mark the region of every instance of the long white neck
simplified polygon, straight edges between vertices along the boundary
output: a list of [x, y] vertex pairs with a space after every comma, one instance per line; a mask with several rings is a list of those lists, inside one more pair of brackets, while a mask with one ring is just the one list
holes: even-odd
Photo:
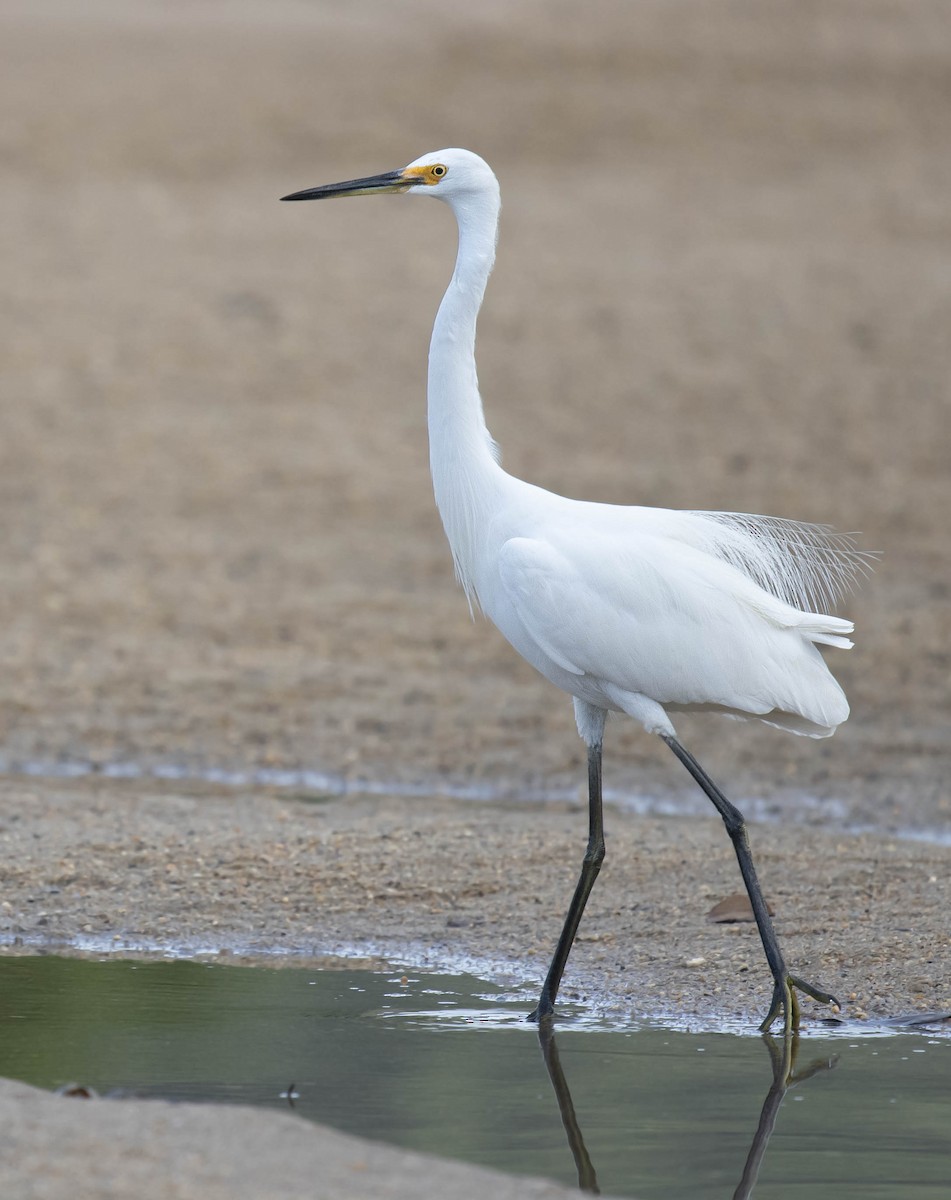
[[428, 384], [428, 417], [431, 471], [436, 502], [453, 554], [458, 578], [471, 598], [479, 532], [503, 474], [498, 464], [497, 449], [485, 425], [474, 355], [477, 317], [494, 260], [500, 203], [497, 185], [458, 199], [453, 205], [459, 228], [459, 244], [454, 273], [437, 313], [430, 346]]

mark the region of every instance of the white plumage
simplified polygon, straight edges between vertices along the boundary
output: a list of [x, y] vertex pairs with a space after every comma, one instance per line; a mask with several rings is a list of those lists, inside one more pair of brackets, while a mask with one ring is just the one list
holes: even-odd
[[820, 644], [848, 649], [852, 622], [820, 611], [833, 605], [868, 566], [852, 539], [821, 526], [752, 515], [617, 506], [567, 499], [506, 474], [485, 424], [474, 358], [476, 322], [495, 255], [500, 201], [497, 179], [483, 159], [463, 149], [447, 149], [425, 155], [397, 172], [296, 192], [293, 200], [389, 192], [429, 195], [446, 201], [458, 219], [459, 245], [455, 269], [434, 323], [429, 359], [428, 416], [433, 488], [462, 588], [526, 660], [574, 699], [577, 726], [589, 749], [591, 835], [584, 867], [535, 1017], [549, 1017], [574, 935], [603, 855], [600, 784], [601, 743], [606, 712], [625, 712], [668, 743], [718, 807], [733, 840], [776, 984], [768, 1024], [782, 1007], [788, 1028], [798, 1017], [794, 986], [826, 1001], [832, 998], [787, 972], [755, 876], [741, 816], [679, 743], [669, 714], [706, 709], [814, 737], [828, 737], [850, 714], [845, 696], [816, 647]]

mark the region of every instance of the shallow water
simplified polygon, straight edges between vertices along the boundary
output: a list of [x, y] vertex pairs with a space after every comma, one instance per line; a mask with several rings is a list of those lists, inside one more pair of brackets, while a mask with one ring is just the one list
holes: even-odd
[[73, 1080], [98, 1089], [177, 1100], [211, 1100], [295, 1108], [302, 1115], [352, 1133], [519, 1173], [532, 1173], [639, 1198], [731, 1197], [747, 1172], [740, 1194], [770, 1200], [870, 1197], [945, 1200], [951, 1178], [951, 1038], [927, 1029], [888, 1036], [856, 1035], [855, 1029], [800, 1040], [788, 1089], [780, 1045], [758, 1038], [678, 1033], [658, 1028], [603, 1026], [568, 1008], [552, 1047], [524, 1019], [529, 1000], [471, 977], [369, 972], [253, 969], [191, 962], [91, 961], [48, 957], [0, 957], [0, 1073], [51, 1089]]

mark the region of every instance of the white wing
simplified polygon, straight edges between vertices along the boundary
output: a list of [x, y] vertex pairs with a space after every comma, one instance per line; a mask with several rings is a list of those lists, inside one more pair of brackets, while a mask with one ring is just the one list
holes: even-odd
[[[735, 566], [686, 543], [644, 532], [619, 539], [587, 529], [583, 537], [570, 537], [565, 530], [549, 530], [549, 537], [512, 538], [503, 545], [498, 560], [501, 583], [530, 642], [558, 667], [575, 676], [590, 676], [619, 691], [644, 695], [663, 705], [710, 705], [739, 714], [759, 715], [777, 710], [799, 713], [824, 726], [842, 694], [811, 642], [822, 639], [849, 645], [843, 636], [852, 626], [839, 618], [804, 614], [762, 589]], [[545, 672], [538, 656], [517, 648]]]
[[546, 512], [542, 524], [546, 537], [561, 525], [580, 541], [590, 532], [608, 534], [621, 542], [652, 534], [663, 542], [679, 542], [731, 565], [772, 596], [801, 611], [821, 614], [830, 611], [869, 571], [878, 554], [858, 549], [854, 535], [837, 533], [830, 526], [800, 522], [776, 517], [727, 512], [679, 510], [573, 501], [541, 492], [547, 510], [555, 499], [559, 510]]

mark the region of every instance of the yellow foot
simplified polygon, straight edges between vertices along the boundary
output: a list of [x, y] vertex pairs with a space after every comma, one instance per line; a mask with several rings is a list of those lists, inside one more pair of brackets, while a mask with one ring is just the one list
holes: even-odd
[[836, 1011], [840, 1011], [842, 1006], [839, 1000], [833, 995], [807, 983], [798, 977], [788, 974], [775, 987], [769, 1012], [759, 1028], [763, 1032], [768, 1031], [782, 1010], [784, 1018], [784, 1034], [799, 1030], [800, 1010], [796, 990], [800, 991], [821, 1003], [833, 1006]]

